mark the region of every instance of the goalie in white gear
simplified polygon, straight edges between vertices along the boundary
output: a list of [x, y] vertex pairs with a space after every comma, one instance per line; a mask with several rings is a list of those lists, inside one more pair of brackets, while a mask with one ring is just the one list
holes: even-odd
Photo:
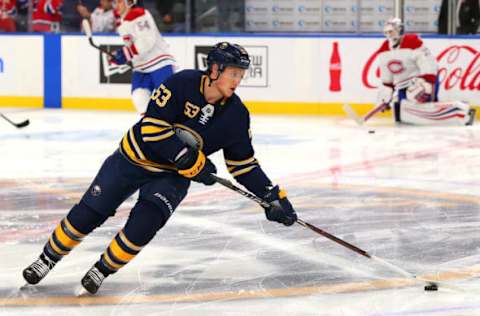
[[403, 34], [403, 28], [402, 21], [398, 18], [391, 18], [385, 23], [384, 32], [386, 39], [379, 50], [380, 71], [382, 84], [377, 94], [377, 105], [384, 104], [393, 104], [395, 121], [399, 123], [405, 123], [419, 125], [472, 125], [475, 117], [475, 110], [469, 109], [468, 105], [460, 101], [448, 102], [437, 102], [438, 89], [437, 66], [435, 59], [417, 34]]
[[120, 25], [116, 28], [124, 42], [124, 46], [116, 51], [110, 61], [120, 65], [129, 63], [133, 67], [132, 78], [132, 100], [138, 113], [142, 114], [145, 112], [153, 90], [157, 89], [174, 71], [175, 63], [175, 59], [169, 52], [169, 46], [160, 33], [152, 16], [148, 10], [135, 6], [138, 0], [115, 0], [117, 13], [120, 15]]

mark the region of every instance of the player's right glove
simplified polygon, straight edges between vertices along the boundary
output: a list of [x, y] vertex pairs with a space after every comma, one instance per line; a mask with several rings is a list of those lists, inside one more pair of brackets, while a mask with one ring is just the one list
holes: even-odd
[[218, 172], [215, 166], [202, 152], [194, 148], [186, 147], [179, 157], [175, 160], [175, 164], [178, 169], [179, 174], [194, 181], [202, 183], [206, 185], [211, 185], [215, 184], [215, 180], [211, 176], [210, 174]]
[[285, 226], [289, 226], [293, 225], [297, 221], [297, 217], [296, 213], [288, 199], [287, 199], [285, 191], [279, 189], [278, 184], [277, 186], [271, 187], [266, 193], [263, 198], [265, 201], [270, 203], [270, 207], [264, 207], [265, 211], [266, 218], [271, 221], [273, 221], [284, 224]]
[[113, 52], [111, 56], [109, 56], [109, 61], [118, 65], [121, 65], [126, 64], [131, 60], [132, 56], [132, 55], [128, 49], [128, 48], [124, 46], [125, 47], [120, 48]]

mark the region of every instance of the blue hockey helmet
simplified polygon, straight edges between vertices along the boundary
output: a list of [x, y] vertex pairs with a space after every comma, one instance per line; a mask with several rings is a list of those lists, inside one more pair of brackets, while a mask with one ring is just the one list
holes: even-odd
[[249, 56], [246, 50], [241, 46], [237, 44], [231, 44], [227, 42], [220, 42], [213, 47], [209, 52], [207, 58], [207, 66], [208, 64], [207, 72], [210, 73], [212, 68], [212, 64], [218, 64], [219, 72], [222, 72], [227, 66], [231, 66], [236, 67], [243, 69], [248, 69], [250, 65], [250, 61]]

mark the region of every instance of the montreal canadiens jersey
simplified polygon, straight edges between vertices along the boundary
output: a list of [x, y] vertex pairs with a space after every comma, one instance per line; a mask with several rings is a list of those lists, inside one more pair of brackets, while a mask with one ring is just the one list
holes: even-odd
[[0, 0], [0, 19], [10, 18], [11, 17], [15, 17], [16, 15], [16, 0]]
[[35, 31], [51, 32], [55, 32], [59, 31], [60, 25], [61, 20], [62, 22], [62, 9], [64, 0], [34, 0], [33, 5], [34, 9], [32, 15], [32, 29]]
[[92, 26], [92, 32], [111, 32], [115, 31], [116, 24], [115, 17], [113, 8], [107, 11], [100, 7], [96, 7], [91, 14], [90, 19]]
[[149, 11], [139, 7], [134, 7], [128, 11], [122, 19], [120, 24], [117, 29], [125, 44], [124, 51], [127, 57], [131, 61], [135, 71], [142, 72], [151, 72], [158, 69], [176, 63], [173, 57], [169, 52], [169, 48], [167, 43], [163, 38], [160, 33], [152, 16]]
[[403, 35], [398, 46], [394, 48], [390, 47], [389, 41], [385, 40], [379, 50], [379, 56], [381, 80], [384, 85], [391, 86], [400, 89], [406, 87], [411, 78], [420, 77], [431, 83], [435, 82], [437, 71], [437, 65], [435, 59], [427, 47], [424, 46], [422, 40], [415, 34], [407, 34]]
[[261, 168], [254, 156], [254, 150], [251, 143], [250, 122], [250, 116], [248, 110], [236, 94], [215, 104], [209, 104], [204, 97], [204, 89], [209, 80], [205, 73], [197, 70], [185, 70], [171, 76], [153, 92], [145, 116], [128, 131], [120, 143], [120, 152], [132, 163], [152, 172], [176, 171], [173, 162], [178, 153], [186, 146], [196, 146], [207, 156], [222, 149], [228, 170], [236, 179], [240, 183], [256, 195], [262, 196], [267, 186], [272, 184]]

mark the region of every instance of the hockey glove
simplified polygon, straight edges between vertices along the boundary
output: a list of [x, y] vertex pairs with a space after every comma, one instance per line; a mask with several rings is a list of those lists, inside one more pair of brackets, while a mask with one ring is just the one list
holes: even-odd
[[433, 84], [429, 83], [425, 79], [417, 77], [412, 79], [408, 88], [406, 94], [407, 99], [419, 103], [424, 103], [432, 101], [433, 93]]
[[218, 172], [215, 166], [203, 153], [203, 152], [193, 148], [188, 147], [184, 150], [185, 152], [180, 154], [180, 156], [175, 160], [175, 164], [178, 169], [179, 174], [194, 181], [202, 183], [206, 185], [211, 185], [215, 184], [215, 180], [209, 174]]
[[297, 221], [297, 217], [296, 213], [291, 204], [287, 198], [285, 192], [279, 189], [278, 185], [269, 189], [262, 199], [270, 203], [270, 207], [264, 207], [267, 220], [273, 221], [284, 224], [285, 226], [289, 226], [293, 225]]
[[379, 89], [377, 93], [377, 97], [376, 104], [378, 106], [382, 104], [386, 104], [386, 107], [380, 112], [384, 112], [390, 110], [390, 104], [392, 100], [393, 94], [393, 90], [390, 86], [382, 85]]
[[126, 47], [122, 47], [113, 52], [112, 56], [109, 56], [109, 61], [118, 65], [121, 65], [126, 64], [130, 61], [131, 57]]

